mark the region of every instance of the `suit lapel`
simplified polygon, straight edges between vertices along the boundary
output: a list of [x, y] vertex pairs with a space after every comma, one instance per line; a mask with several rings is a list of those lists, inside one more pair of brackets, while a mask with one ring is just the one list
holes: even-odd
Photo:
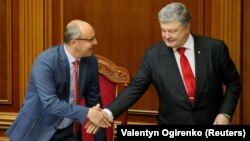
[[59, 56], [60, 64], [62, 67], [63, 75], [65, 76], [66, 80], [65, 79], [66, 85], [66, 91], [68, 91], [64, 94], [66, 94], [65, 98], [66, 96], [68, 101], [69, 97], [70, 89], [70, 71], [68, 59], [64, 50], [64, 46], [62, 44], [59, 48]]
[[[171, 66], [165, 70], [168, 76], [174, 85], [175, 86], [176, 86], [179, 93], [176, 94], [179, 94], [190, 104], [188, 96], [182, 79], [181, 76], [176, 60], [173, 52], [172, 48], [168, 47], [164, 44], [162, 44], [161, 47], [162, 47], [161, 51], [163, 56], [162, 62], [164, 63], [163, 65], [167, 66]], [[168, 81], [170, 80], [165, 80]]]
[[[69, 98], [69, 94], [68, 96], [70, 89], [70, 70], [69, 66], [68, 59], [64, 50], [64, 49], [63, 45], [59, 47], [60, 63], [60, 64], [62, 67], [64, 76], [66, 76], [66, 80], [67, 98]], [[83, 87], [86, 82], [86, 76], [87, 70], [85, 66], [87, 62], [87, 59], [84, 59], [84, 58], [80, 60], [79, 69], [79, 89], [80, 89], [79, 93], [80, 97], [82, 96], [84, 87]]]
[[88, 62], [86, 58], [82, 58], [80, 61], [79, 70], [79, 90], [80, 88], [79, 94], [81, 98], [83, 95], [83, 91], [86, 81], [87, 72], [87, 68], [86, 66], [88, 65], [86, 65]]
[[[208, 53], [205, 52], [207, 51], [205, 45], [205, 44], [201, 42], [201, 41], [197, 36], [193, 35], [194, 39], [194, 47], [195, 61], [195, 65], [196, 89], [196, 93], [193, 107], [199, 99], [199, 98], [201, 95], [202, 91], [205, 86], [205, 80], [207, 79], [208, 63]], [[162, 45], [161, 43], [161, 50], [164, 62], [163, 60], [162, 62], [167, 66], [171, 66], [171, 68], [170, 69], [166, 69], [166, 74], [167, 72], [168, 76], [172, 82], [176, 86], [178, 91], [179, 91], [180, 95], [184, 97], [187, 101], [190, 104], [188, 96], [182, 79], [180, 73], [174, 54], [172, 48], [168, 47], [163, 43]]]
[[199, 38], [193, 35], [194, 37], [194, 47], [195, 53], [194, 51], [195, 57], [195, 62], [196, 84], [196, 92], [194, 104], [195, 105], [201, 95], [203, 88], [204, 86], [205, 88], [205, 81], [207, 76], [208, 66], [208, 53], [205, 52], [207, 51], [205, 47], [204, 47], [205, 45], [199, 39]]

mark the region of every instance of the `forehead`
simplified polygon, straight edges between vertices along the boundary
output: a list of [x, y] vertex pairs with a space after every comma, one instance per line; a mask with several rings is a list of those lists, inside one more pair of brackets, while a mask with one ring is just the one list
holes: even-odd
[[160, 25], [161, 29], [169, 30], [170, 29], [178, 29], [182, 27], [182, 24], [180, 22], [174, 21], [172, 22], [168, 22], [164, 23], [160, 22]]
[[82, 28], [81, 31], [83, 37], [85, 38], [89, 38], [95, 36], [95, 32], [93, 28], [91, 27], [84, 27], [86, 28]]

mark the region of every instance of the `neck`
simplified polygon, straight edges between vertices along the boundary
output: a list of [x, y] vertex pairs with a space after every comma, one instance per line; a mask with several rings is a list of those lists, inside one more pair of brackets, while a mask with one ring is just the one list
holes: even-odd
[[77, 56], [74, 52], [73, 48], [69, 45], [65, 44], [66, 49], [69, 53], [69, 54], [75, 58], [75, 59], [79, 60], [79, 56], [78, 58]]

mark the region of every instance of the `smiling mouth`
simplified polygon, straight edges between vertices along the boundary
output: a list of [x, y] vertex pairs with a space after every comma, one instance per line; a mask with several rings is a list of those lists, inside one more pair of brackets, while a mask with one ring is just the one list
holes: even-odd
[[176, 40], [165, 40], [166, 42], [171, 43], [175, 41]]

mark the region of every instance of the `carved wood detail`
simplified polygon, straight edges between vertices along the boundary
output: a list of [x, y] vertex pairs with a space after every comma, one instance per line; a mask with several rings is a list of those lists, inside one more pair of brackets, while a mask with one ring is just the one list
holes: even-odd
[[106, 58], [103, 57], [99, 55], [96, 55], [98, 60], [98, 65], [99, 73], [100, 73], [106, 77], [111, 81], [115, 83], [124, 83], [126, 84], [130, 82], [130, 75], [129, 73], [125, 68], [119, 67]]

